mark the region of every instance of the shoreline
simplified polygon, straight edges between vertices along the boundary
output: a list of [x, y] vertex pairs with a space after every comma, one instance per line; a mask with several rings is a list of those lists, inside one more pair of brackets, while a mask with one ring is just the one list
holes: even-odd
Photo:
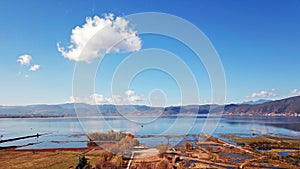
[[[0, 115], [0, 119], [7, 118], [17, 119], [21, 119], [26, 118], [24, 119], [47, 118], [61, 118], [84, 117], [82, 118], [91, 117], [97, 117], [101, 116], [106, 117], [122, 117], [125, 115], [117, 114], [88, 114], [83, 116], [73, 115]], [[299, 118], [300, 118], [300, 116], [295, 116], [279, 115], [275, 115], [271, 116], [267, 115], [232, 115], [226, 114], [220, 115], [210, 114], [183, 114], [165, 115], [163, 114], [159, 116], [162, 117], [198, 117], [202, 118], [213, 117], [224, 117], [222, 116], [231, 117], [268, 117], [273, 118], [280, 117]], [[136, 117], [158, 117], [152, 114], [142, 114], [144, 115], [138, 114], [129, 114], [125, 116]]]
[[74, 148], [76, 147], [72, 148], [47, 148], [31, 149], [11, 149], [14, 151], [23, 151], [27, 152], [25, 151], [34, 152], [32, 151], [37, 152], [49, 152], [64, 151], [86, 151], [91, 150], [98, 147], [99, 148], [98, 146], [86, 146], [88, 147]]

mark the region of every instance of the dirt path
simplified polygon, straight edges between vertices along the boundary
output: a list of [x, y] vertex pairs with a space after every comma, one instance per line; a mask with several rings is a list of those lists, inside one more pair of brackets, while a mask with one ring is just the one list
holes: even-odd
[[132, 152], [132, 154], [127, 166], [127, 169], [130, 169], [130, 167], [134, 158], [134, 152]]

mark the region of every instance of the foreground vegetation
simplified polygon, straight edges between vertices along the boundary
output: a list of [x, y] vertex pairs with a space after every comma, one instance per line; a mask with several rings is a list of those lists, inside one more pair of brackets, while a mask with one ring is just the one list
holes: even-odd
[[[84, 149], [77, 149], [62, 150], [58, 149], [46, 150], [22, 150], [6, 149], [0, 151], [1, 168], [51, 168], [56, 169], [65, 168], [88, 169], [106, 169], [104, 168], [116, 169], [127, 168], [129, 165], [131, 169], [168, 169], [175, 168], [179, 169], [188, 168], [295, 168], [299, 168], [300, 150], [296, 149], [299, 143], [299, 139], [268, 136], [259, 136], [245, 137], [238, 135], [229, 135], [223, 136], [239, 145], [239, 147], [214, 137], [207, 135], [200, 135], [201, 139], [197, 136], [182, 136], [184, 141], [174, 147], [170, 147], [164, 144], [160, 144], [151, 148], [139, 145], [139, 143], [133, 135], [119, 132], [111, 131], [107, 133], [93, 133], [89, 135], [90, 141], [89, 145], [97, 143], [96, 146], [90, 146]], [[264, 151], [258, 150], [264, 148]]]
[[236, 144], [252, 151], [257, 152], [268, 157], [267, 163], [273, 160], [275, 160], [295, 165], [300, 167], [300, 140], [296, 138], [286, 137], [278, 137], [266, 135], [260, 136], [244, 137], [246, 136], [236, 135], [231, 134], [229, 135], [223, 135], [223, 137], [225, 137], [236, 143]]

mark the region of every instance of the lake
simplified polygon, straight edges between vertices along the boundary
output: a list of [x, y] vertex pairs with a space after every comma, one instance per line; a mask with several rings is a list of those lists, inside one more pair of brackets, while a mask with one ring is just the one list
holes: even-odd
[[32, 142], [32, 145], [21, 147], [20, 149], [55, 148], [73, 148], [86, 147], [88, 139], [84, 134], [92, 132], [106, 132], [111, 130], [129, 132], [137, 136], [139, 141], [143, 144], [153, 146], [162, 143], [168, 143], [175, 145], [181, 141], [183, 137], [174, 137], [167, 139], [166, 135], [178, 135], [207, 133], [219, 138], [227, 140], [220, 135], [224, 134], [261, 135], [267, 134], [270, 135], [295, 137], [300, 138], [300, 117], [263, 117], [241, 116], [205, 117], [207, 116], [198, 117], [190, 116], [181, 117], [173, 116], [164, 117], [138, 116], [130, 116], [126, 117], [120, 116], [101, 116], [97, 117], [89, 117], [41, 118], [0, 118], [0, 135], [2, 135], [1, 140], [28, 135], [49, 133], [38, 138], [31, 138], [10, 142], [0, 143], [0, 147], [25, 145]]

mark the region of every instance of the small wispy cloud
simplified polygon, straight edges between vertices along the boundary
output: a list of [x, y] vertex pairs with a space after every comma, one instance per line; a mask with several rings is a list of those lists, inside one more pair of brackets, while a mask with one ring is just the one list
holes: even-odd
[[136, 94], [135, 91], [131, 90], [128, 90], [124, 93], [128, 96], [131, 96]]
[[29, 70], [32, 71], [37, 71], [40, 67], [40, 65], [36, 64], [32, 66], [31, 65]]
[[291, 90], [289, 94], [292, 95], [300, 95], [300, 90], [296, 89], [293, 89], [292, 92]]
[[26, 54], [19, 56], [19, 59], [17, 59], [17, 62], [20, 62], [21, 65], [29, 65], [32, 59], [32, 57], [30, 55]]
[[258, 92], [254, 92], [251, 94], [245, 97], [246, 99], [259, 98], [268, 98], [277, 96], [277, 94], [273, 93], [277, 90], [273, 88], [274, 89], [272, 89], [269, 91], [262, 90]]
[[[26, 71], [33, 71], [33, 72], [38, 70], [40, 67], [40, 65], [39, 64], [35, 64], [31, 65], [31, 61], [33, 60], [32, 56], [28, 54], [23, 54], [25, 55], [20, 55], [18, 59], [16, 61], [20, 63], [22, 67], [23, 66], [29, 67], [30, 68]], [[23, 74], [23, 71], [19, 71], [17, 74], [17, 76], [21, 76], [19, 75]], [[25, 76], [25, 78], [29, 78], [30, 77], [27, 73]]]

